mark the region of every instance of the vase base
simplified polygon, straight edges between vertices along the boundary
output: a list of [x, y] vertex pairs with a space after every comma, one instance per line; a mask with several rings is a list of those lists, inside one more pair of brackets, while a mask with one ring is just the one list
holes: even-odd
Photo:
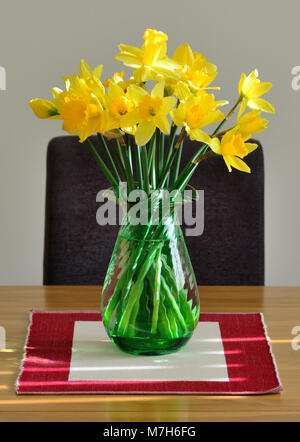
[[189, 340], [192, 334], [183, 338], [168, 339], [140, 338], [135, 338], [121, 337], [111, 336], [112, 342], [121, 350], [126, 353], [137, 355], [151, 356], [156, 355], [163, 355], [176, 352], [182, 348]]

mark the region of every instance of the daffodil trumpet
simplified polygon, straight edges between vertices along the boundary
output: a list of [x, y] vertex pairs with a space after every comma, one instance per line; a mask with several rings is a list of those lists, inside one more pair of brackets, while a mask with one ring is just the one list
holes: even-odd
[[[160, 192], [166, 189], [174, 192], [172, 201], [174, 214], [174, 202], [178, 194], [184, 191], [199, 164], [215, 156], [224, 162], [224, 170], [251, 173], [246, 159], [258, 146], [249, 139], [267, 128], [268, 121], [261, 114], [275, 112], [273, 105], [261, 97], [272, 88], [271, 82], [261, 82], [256, 68], [248, 75], [242, 73], [237, 87], [238, 99], [228, 112], [223, 113], [221, 109], [229, 103], [225, 100], [216, 99], [220, 88], [212, 84], [218, 75], [217, 66], [199, 52], [193, 50], [187, 42], [180, 45], [171, 56], [167, 54], [167, 34], [147, 28], [143, 36], [143, 43], [141, 47], [119, 44], [119, 53], [114, 57], [133, 70], [131, 76], [124, 78], [124, 71], [117, 72], [103, 83], [101, 79], [103, 65], [99, 64], [93, 69], [82, 59], [79, 65], [79, 74], [63, 75], [64, 88], [52, 88], [52, 99], [32, 99], [29, 104], [37, 118], [62, 121], [62, 129], [69, 134], [78, 136], [79, 142], [88, 148], [110, 184], [118, 200], [120, 184], [126, 182], [129, 192], [142, 189], [145, 193], [147, 205], [155, 195], [157, 216], [161, 209]], [[132, 247], [125, 235], [121, 240], [121, 263], [125, 270], [119, 274], [109, 302], [103, 308], [103, 323], [112, 336], [122, 339], [132, 339], [138, 336], [141, 325], [140, 305], [144, 303], [147, 307], [149, 330], [150, 336], [158, 342], [185, 339], [198, 322], [199, 306], [192, 306], [184, 287], [177, 289], [178, 275], [175, 269], [170, 267], [163, 243], [167, 228], [162, 217], [154, 226], [152, 213], [146, 225], [140, 225], [138, 245], [126, 256], [127, 251]], [[181, 159], [187, 137], [193, 142], [193, 151], [188, 162], [182, 166]], [[225, 130], [225, 125], [237, 110], [237, 119]], [[146, 246], [153, 242], [152, 249]]]

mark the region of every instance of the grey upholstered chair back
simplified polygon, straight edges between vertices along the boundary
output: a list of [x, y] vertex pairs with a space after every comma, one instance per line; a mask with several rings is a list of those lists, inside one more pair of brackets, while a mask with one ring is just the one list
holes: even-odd
[[[97, 191], [109, 187], [106, 180], [85, 144], [79, 144], [75, 136], [65, 136], [52, 139], [48, 145], [47, 167], [45, 237], [44, 258], [44, 285], [97, 285], [103, 283], [118, 231], [118, 226], [99, 226], [96, 221], [96, 212], [100, 205], [96, 200]], [[198, 285], [264, 285], [264, 173], [262, 148], [260, 147], [246, 159], [252, 170], [251, 175], [235, 171], [229, 173], [222, 158], [215, 157], [200, 164], [190, 183], [198, 189], [204, 189], [205, 201], [205, 226], [203, 234], [198, 237], [187, 237], [186, 241], [193, 265]], [[185, 142], [182, 158], [184, 165], [196, 148], [193, 142]], [[93, 142], [99, 147], [95, 136]]]

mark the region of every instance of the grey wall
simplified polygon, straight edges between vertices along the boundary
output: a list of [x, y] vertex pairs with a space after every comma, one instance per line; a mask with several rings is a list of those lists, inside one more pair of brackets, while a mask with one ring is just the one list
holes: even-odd
[[266, 175], [266, 285], [300, 285], [299, 256], [299, 166], [300, 162], [299, 129], [300, 92], [291, 89], [291, 68], [300, 64], [299, 27], [300, 3], [295, 0], [276, 2], [269, 0], [205, 0], [136, 0], [118, 1], [86, 0], [82, 2], [74, 0], [7, 0], [1, 1], [0, 20], [0, 65], [5, 67], [7, 75], [7, 91], [0, 91], [0, 188], [1, 198], [0, 261], [0, 284], [40, 284], [42, 280], [42, 266], [46, 147], [49, 139], [62, 133], [59, 122], [36, 120], [27, 103], [33, 97], [48, 98], [52, 85], [62, 86], [61, 74], [77, 72], [79, 60], [83, 57], [93, 66], [99, 63], [104, 63], [104, 79], [121, 69], [121, 64], [113, 59], [119, 42], [140, 46], [144, 29], [148, 27], [164, 30], [169, 36], [169, 54], [182, 42], [188, 41], [194, 50], [198, 50], [220, 67], [216, 83], [223, 87], [219, 96], [234, 100], [240, 73], [249, 71], [257, 66], [263, 80], [273, 81], [274, 87], [267, 97], [276, 107], [276, 115], [270, 118], [269, 129], [259, 137], [264, 146]]

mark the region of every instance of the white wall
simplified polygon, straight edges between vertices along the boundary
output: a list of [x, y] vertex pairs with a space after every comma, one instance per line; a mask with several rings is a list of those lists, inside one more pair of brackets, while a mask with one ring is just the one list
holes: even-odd
[[219, 74], [216, 83], [222, 86], [220, 96], [234, 100], [240, 73], [249, 71], [257, 66], [263, 80], [273, 81], [274, 87], [267, 97], [276, 107], [276, 115], [270, 118], [269, 129], [258, 137], [264, 145], [266, 175], [266, 285], [300, 285], [299, 256], [300, 245], [299, 234], [299, 205], [300, 123], [300, 93], [291, 89], [291, 68], [300, 64], [299, 27], [300, 4], [297, 0], [281, 2], [266, 0], [206, 0], [136, 0], [118, 1], [86, 0], [82, 2], [74, 0], [2, 0], [0, 14], [0, 65], [5, 67], [7, 75], [7, 91], [0, 91], [0, 183], [1, 205], [0, 254], [0, 284], [40, 284], [42, 280], [42, 268], [46, 147], [49, 139], [62, 133], [59, 122], [36, 120], [27, 103], [33, 97], [49, 97], [51, 86], [62, 86], [61, 74], [77, 72], [79, 59], [83, 57], [93, 66], [101, 62], [104, 66], [103, 79], [121, 69], [121, 64], [112, 58], [121, 42], [139, 46], [144, 29], [148, 27], [164, 30], [169, 36], [169, 54], [185, 40], [219, 66]]

